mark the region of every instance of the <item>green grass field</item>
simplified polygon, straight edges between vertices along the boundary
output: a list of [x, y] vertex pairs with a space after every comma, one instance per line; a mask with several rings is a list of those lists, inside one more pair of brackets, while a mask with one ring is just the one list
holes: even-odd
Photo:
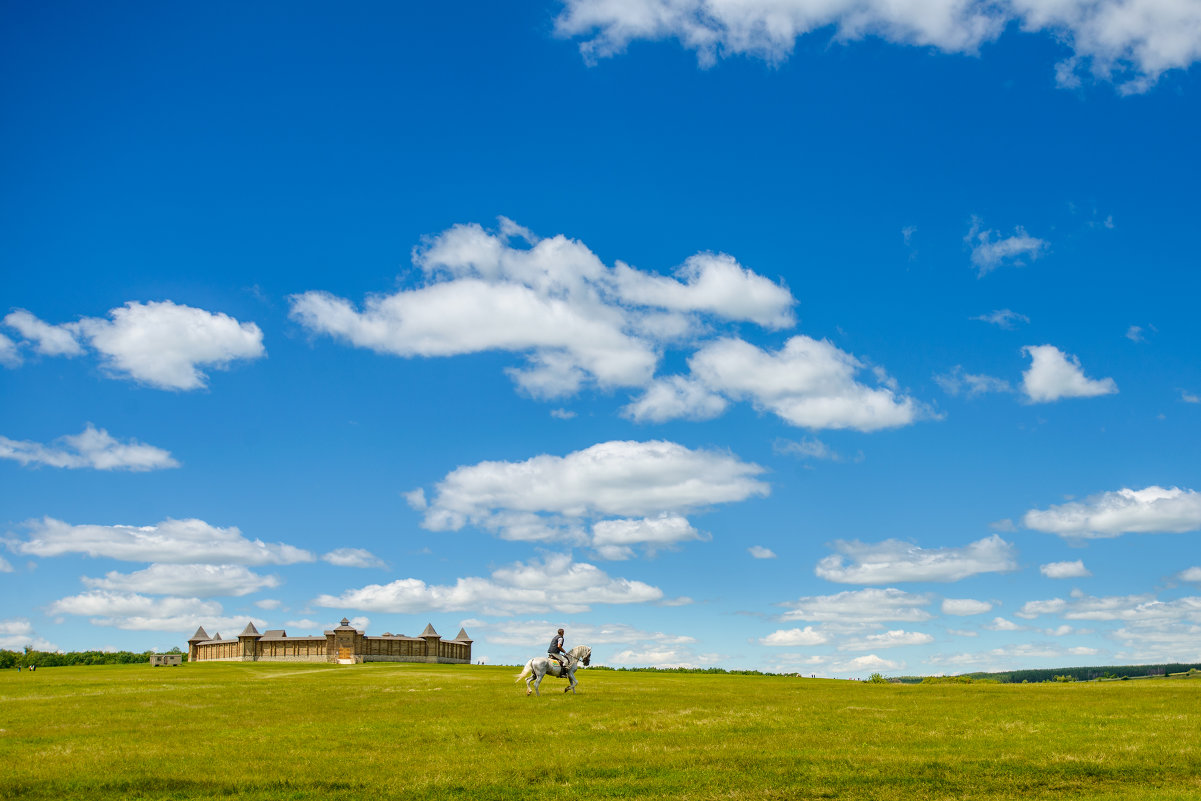
[[120, 666], [58, 668], [0, 675], [0, 798], [238, 798], [254, 799], [381, 798], [721, 798], [983, 799], [992, 798], [1201, 799], [1201, 679], [1021, 685], [895, 685], [777, 677], [582, 671], [579, 695], [562, 695], [563, 682], [547, 678], [541, 698], [529, 697], [513, 681], [517, 668], [380, 664], [353, 666], [211, 663], [178, 667]]

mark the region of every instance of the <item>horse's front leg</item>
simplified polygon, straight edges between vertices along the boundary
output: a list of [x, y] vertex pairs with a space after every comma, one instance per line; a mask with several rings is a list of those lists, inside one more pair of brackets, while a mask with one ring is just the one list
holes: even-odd
[[574, 675], [574, 671], [570, 671], [568, 674], [569, 686], [564, 689], [564, 693], [570, 691], [575, 695], [575, 689], [576, 681]]

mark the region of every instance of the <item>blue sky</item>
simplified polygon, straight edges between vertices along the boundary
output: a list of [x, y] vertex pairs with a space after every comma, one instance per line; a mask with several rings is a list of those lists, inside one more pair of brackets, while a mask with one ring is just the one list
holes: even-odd
[[478, 659], [515, 664], [540, 651], [558, 625], [605, 664], [721, 666], [849, 677], [1091, 664], [1201, 661], [1201, 376], [1196, 245], [1201, 7], [1195, 2], [938, 4], [806, 3], [617, 2], [415, 7], [388, 4], [124, 5], [4, 5], [0, 219], [0, 647], [69, 649], [181, 647], [197, 626], [230, 635], [249, 622], [309, 635], [348, 617], [370, 633], [468, 630]]

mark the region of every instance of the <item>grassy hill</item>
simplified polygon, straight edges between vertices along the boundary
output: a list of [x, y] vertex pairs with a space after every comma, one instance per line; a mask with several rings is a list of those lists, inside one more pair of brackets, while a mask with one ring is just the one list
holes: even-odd
[[197, 798], [282, 799], [379, 798], [743, 798], [998, 799], [1002, 798], [1201, 799], [1201, 681], [1150, 680], [1134, 682], [1051, 684], [899, 685], [768, 676], [582, 671], [579, 695], [562, 695], [563, 682], [546, 680], [542, 697], [527, 698], [513, 679], [516, 668], [401, 664], [362, 665], [201, 663], [167, 669], [132, 664], [0, 672], [0, 797], [18, 799]]

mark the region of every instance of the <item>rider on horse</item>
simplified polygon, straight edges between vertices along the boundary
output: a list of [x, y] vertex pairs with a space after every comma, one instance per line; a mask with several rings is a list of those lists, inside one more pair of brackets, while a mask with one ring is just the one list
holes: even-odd
[[548, 647], [548, 655], [565, 669], [569, 663], [569, 659], [567, 653], [563, 647], [564, 643], [564, 628], [559, 628], [556, 635], [552, 639]]

